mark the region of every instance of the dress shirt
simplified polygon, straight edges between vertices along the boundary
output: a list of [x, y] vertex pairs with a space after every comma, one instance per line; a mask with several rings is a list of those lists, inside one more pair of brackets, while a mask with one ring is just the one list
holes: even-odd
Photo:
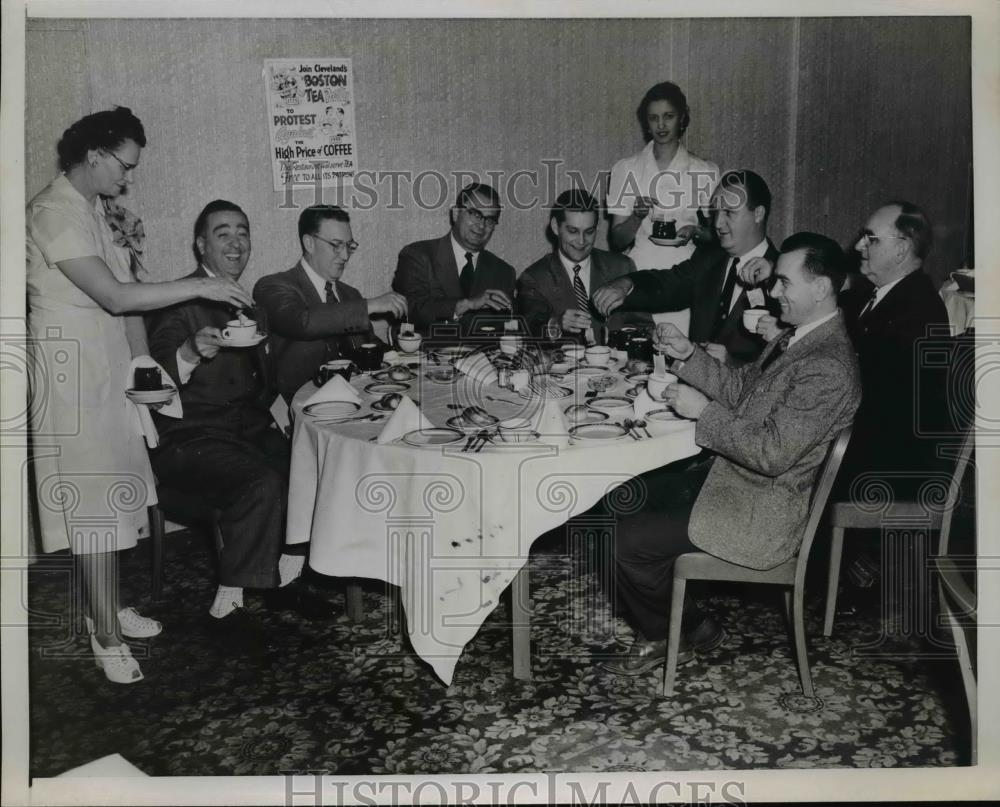
[[[303, 255], [300, 262], [307, 276], [312, 284], [316, 289], [321, 300], [326, 301], [326, 284], [328, 280], [319, 275], [308, 263]], [[335, 281], [331, 281], [334, 283], [333, 290], [333, 294], [337, 301], [340, 301], [336, 294]]]
[[[739, 257], [739, 262], [742, 266], [749, 260], [756, 257], [763, 257], [767, 251], [768, 247], [767, 239], [765, 238], [753, 248]], [[737, 277], [737, 282], [734, 287], [731, 298], [727, 307], [727, 313], [731, 311], [737, 300], [744, 289]], [[723, 280], [723, 284], [732, 270], [733, 257], [727, 261], [727, 270]]]
[[866, 310], [873, 310], [886, 295], [902, 280], [907, 276], [905, 275], [883, 286], [877, 287], [874, 292], [874, 297], [870, 307]]
[[571, 285], [573, 284], [574, 278], [574, 273], [573, 269], [576, 265], [580, 267], [579, 276], [589, 296], [591, 292], [591, 285], [590, 281], [591, 271], [591, 261], [589, 256], [582, 261], [577, 263], [570, 260], [560, 251], [557, 251], [558, 256], [566, 272]]
[[820, 319], [810, 323], [796, 326], [795, 333], [790, 339], [787, 347], [789, 348], [807, 334], [832, 318], [837, 315], [839, 308]]
[[474, 269], [478, 267], [478, 260], [480, 256], [480, 252], [471, 250], [464, 247], [451, 235], [450, 237], [458, 271], [460, 273], [466, 262], [465, 254], [470, 252], [472, 262]]

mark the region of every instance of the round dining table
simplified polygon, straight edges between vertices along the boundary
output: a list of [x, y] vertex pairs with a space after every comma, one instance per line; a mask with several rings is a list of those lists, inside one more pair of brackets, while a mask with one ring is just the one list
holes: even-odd
[[[514, 677], [530, 678], [526, 566], [534, 539], [586, 511], [607, 494], [638, 474], [696, 454], [695, 423], [681, 419], [660, 425], [657, 434], [606, 427], [635, 413], [620, 403], [635, 394], [637, 381], [614, 363], [598, 370], [581, 365], [564, 374], [534, 376], [522, 393], [503, 386], [486, 353], [457, 358], [465, 373], [452, 371], [456, 355], [424, 352], [400, 356], [407, 380], [392, 379], [391, 367], [350, 378], [358, 403], [311, 405], [325, 395], [310, 381], [294, 396], [291, 408], [293, 423], [287, 539], [291, 543], [310, 541], [309, 566], [325, 575], [378, 579], [398, 586], [411, 646], [448, 685], [462, 652], [513, 582]], [[585, 407], [609, 414], [604, 428], [572, 431], [560, 416], [569, 407]], [[403, 395], [416, 405], [390, 409], [385, 395]], [[596, 396], [592, 389], [595, 376], [612, 385]], [[477, 407], [478, 423], [469, 423], [469, 407]], [[508, 430], [500, 425], [521, 419], [521, 426]]]

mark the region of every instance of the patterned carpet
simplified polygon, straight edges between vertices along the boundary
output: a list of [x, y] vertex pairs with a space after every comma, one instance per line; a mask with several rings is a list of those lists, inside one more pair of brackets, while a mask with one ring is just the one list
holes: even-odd
[[[533, 677], [531, 683], [512, 679], [506, 602], [494, 613], [461, 658], [452, 687], [446, 687], [408, 651], [390, 625], [393, 600], [374, 582], [366, 586], [364, 622], [300, 623], [290, 616], [258, 612], [278, 646], [262, 664], [224, 657], [203, 624], [211, 599], [210, 564], [201, 536], [185, 533], [168, 537], [165, 601], [148, 603], [148, 550], [143, 544], [123, 556], [124, 601], [165, 622], [165, 632], [149, 642], [133, 641], [147, 680], [129, 688], [108, 684], [89, 656], [86, 637], [70, 624], [68, 556], [49, 555], [30, 572], [31, 634], [31, 775], [48, 776], [116, 751], [149, 775], [266, 775], [305, 770], [335, 774], [401, 774], [626, 771], [824, 767], [954, 766], [968, 764], [967, 721], [959, 678], [953, 660], [919, 658], [916, 641], [892, 639], [893, 657], [872, 658], [851, 651], [876, 640], [881, 622], [872, 599], [839, 620], [832, 640], [819, 637], [820, 611], [810, 613], [811, 657], [817, 698], [807, 699], [801, 693], [776, 590], [717, 587], [705, 603], [729, 633], [723, 645], [679, 669], [676, 695], [660, 698], [660, 669], [633, 680], [603, 671], [595, 663], [632, 639], [626, 623], [612, 615], [593, 573], [581, 573], [575, 560], [561, 553], [561, 540], [542, 540], [531, 557]], [[343, 613], [343, 591], [336, 582], [324, 591]]]

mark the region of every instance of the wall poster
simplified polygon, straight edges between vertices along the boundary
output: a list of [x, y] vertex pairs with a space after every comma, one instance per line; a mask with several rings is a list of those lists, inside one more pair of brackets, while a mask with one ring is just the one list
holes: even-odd
[[328, 187], [352, 184], [357, 165], [352, 62], [350, 58], [312, 58], [308, 59], [265, 59], [264, 77], [270, 135], [272, 171], [275, 192], [302, 185]]

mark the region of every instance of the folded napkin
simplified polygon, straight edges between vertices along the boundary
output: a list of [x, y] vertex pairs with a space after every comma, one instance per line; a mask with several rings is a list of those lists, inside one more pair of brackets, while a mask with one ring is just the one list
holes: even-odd
[[569, 438], [567, 425], [563, 413], [564, 399], [546, 398], [533, 419], [533, 427], [545, 442], [567, 442]]
[[669, 408], [665, 401], [661, 400], [654, 400], [649, 394], [647, 390], [643, 388], [636, 397], [633, 403], [633, 408], [635, 419], [642, 419], [648, 412], [659, 409]]
[[407, 395], [403, 395], [398, 406], [383, 428], [377, 438], [377, 444], [385, 444], [393, 442], [410, 432], [415, 430], [433, 428], [433, 424], [429, 422], [414, 402]]
[[[155, 448], [159, 445], [158, 432], [152, 419], [148, 404], [137, 404], [126, 396], [126, 407], [133, 432], [144, 437], [148, 447]], [[177, 387], [171, 376], [149, 355], [143, 355], [133, 358], [127, 376], [126, 390], [134, 388], [134, 377], [136, 368], [159, 368], [164, 386]], [[159, 414], [175, 418], [183, 418], [183, 410], [179, 394], [175, 394], [170, 402], [164, 405], [158, 410]]]
[[333, 401], [345, 401], [362, 404], [361, 397], [341, 375], [334, 375], [329, 380], [304, 402], [303, 406], [307, 406], [315, 403]]

